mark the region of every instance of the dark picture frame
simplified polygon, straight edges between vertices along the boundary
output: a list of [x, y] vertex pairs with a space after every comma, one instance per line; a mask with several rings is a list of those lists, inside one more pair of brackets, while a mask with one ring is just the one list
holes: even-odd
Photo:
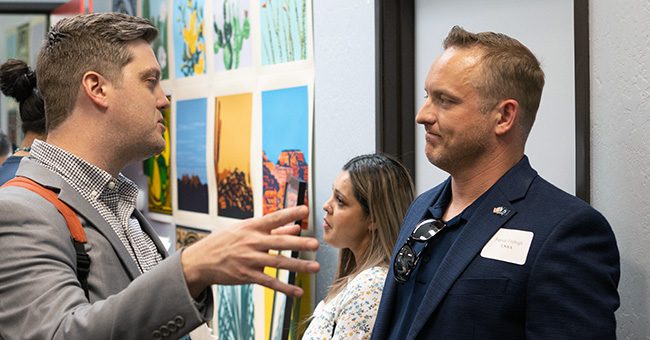
[[[414, 118], [416, 110], [415, 103], [415, 0], [375, 0], [376, 60], [376, 151], [389, 154], [399, 159], [415, 179], [415, 129]], [[576, 179], [575, 188], [576, 196], [588, 202], [590, 198], [590, 97], [588, 0], [574, 0], [574, 43], [575, 93], [575, 172]]]

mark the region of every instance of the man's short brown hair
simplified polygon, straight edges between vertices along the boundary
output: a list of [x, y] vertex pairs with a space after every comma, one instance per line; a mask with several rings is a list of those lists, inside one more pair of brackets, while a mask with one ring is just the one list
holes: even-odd
[[474, 85], [482, 99], [484, 112], [489, 110], [500, 101], [506, 99], [516, 99], [519, 103], [522, 114], [520, 119], [524, 140], [531, 130], [541, 98], [544, 82], [544, 74], [537, 59], [531, 51], [519, 41], [504, 34], [491, 32], [471, 33], [458, 26], [454, 26], [442, 44], [445, 49], [452, 48], [478, 48], [483, 51], [480, 63], [479, 74]]
[[119, 82], [121, 78], [121, 70], [133, 57], [129, 51], [127, 46], [130, 42], [141, 39], [150, 43], [157, 37], [158, 31], [148, 20], [119, 13], [98, 13], [74, 16], [60, 20], [51, 29], [43, 45], [38, 57], [37, 72], [38, 87], [45, 101], [47, 125], [48, 130], [56, 127], [64, 121], [73, 109], [78, 93], [83, 75], [89, 71], [97, 72], [111, 81]]

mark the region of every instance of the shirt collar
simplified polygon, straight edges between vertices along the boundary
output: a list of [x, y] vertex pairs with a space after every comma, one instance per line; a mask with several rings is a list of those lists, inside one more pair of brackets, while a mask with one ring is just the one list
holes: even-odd
[[120, 173], [116, 179], [105, 171], [91, 164], [79, 157], [67, 151], [49, 143], [37, 139], [32, 143], [31, 156], [46, 167], [58, 174], [71, 186], [86, 198], [95, 199], [103, 194], [105, 190], [116, 191], [124, 195], [127, 200], [135, 202], [138, 192], [137, 185]]
[[[440, 195], [428, 209], [432, 217], [441, 220], [445, 210], [449, 205], [451, 198], [451, 179], [445, 182]], [[493, 186], [480, 196], [460, 213], [448, 221], [446, 223], [449, 228], [457, 225], [461, 225], [468, 221], [481, 202], [494, 187]]]

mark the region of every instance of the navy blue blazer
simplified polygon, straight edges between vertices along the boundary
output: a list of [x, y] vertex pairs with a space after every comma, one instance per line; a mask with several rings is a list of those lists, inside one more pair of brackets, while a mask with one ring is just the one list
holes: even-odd
[[[611, 227], [602, 215], [583, 201], [562, 191], [540, 177], [525, 157], [496, 183], [463, 228], [441, 263], [434, 276], [407, 334], [399, 334], [401, 339], [615, 339], [616, 322], [614, 313], [620, 304], [617, 289], [620, 274], [619, 253]], [[529, 231], [534, 234], [525, 264], [521, 265], [482, 257], [481, 250], [500, 228]], [[396, 285], [391, 262], [373, 332], [372, 339], [386, 339], [392, 326], [393, 306], [400, 301], [395, 301]], [[409, 209], [393, 252], [393, 257], [443, 189], [444, 183], [418, 196]], [[492, 211], [496, 207], [504, 207], [508, 213], [500, 216]]]

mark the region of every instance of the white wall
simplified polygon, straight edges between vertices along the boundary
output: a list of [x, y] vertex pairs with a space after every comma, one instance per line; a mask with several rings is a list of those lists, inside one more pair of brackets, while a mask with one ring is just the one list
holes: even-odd
[[330, 195], [332, 183], [345, 162], [354, 156], [375, 151], [375, 58], [374, 1], [364, 0], [315, 0], [313, 4], [315, 64], [315, 109], [314, 132], [314, 201], [312, 207], [315, 217], [316, 236], [321, 240], [321, 247], [317, 254], [317, 259], [321, 264], [321, 270], [316, 279], [316, 302], [323, 298], [336, 271], [335, 267], [338, 257], [337, 251], [322, 243], [322, 223], [323, 213], [321, 206]]
[[590, 2], [590, 27], [591, 101], [591, 176], [592, 204], [606, 216], [612, 225], [616, 235], [621, 255], [621, 281], [619, 287], [621, 306], [617, 314], [618, 326], [618, 338], [623, 339], [650, 339], [650, 204], [650, 142], [648, 130], [650, 126], [650, 34], [650, 3], [646, 0], [599, 0]]
[[[591, 176], [592, 205], [604, 214], [611, 224], [616, 235], [621, 256], [621, 280], [619, 286], [621, 305], [617, 313], [619, 339], [650, 339], [650, 209], [650, 142], [648, 130], [650, 126], [650, 28], [650, 3], [646, 0], [589, 0], [591, 89]], [[472, 8], [465, 7], [469, 1], [441, 2], [417, 0], [417, 28], [446, 24], [451, 15], [458, 16], [468, 29], [473, 29], [485, 22], [490, 10], [496, 10], [495, 4], [507, 4], [513, 0], [493, 0], [486, 9], [484, 3], [472, 2]], [[536, 46], [540, 32], [531, 31], [529, 35], [510, 33], [529, 46], [540, 57], [547, 76], [547, 83], [539, 115], [531, 136], [543, 139], [556, 138], [555, 127], [562, 127], [551, 120], [547, 125], [548, 130], [541, 134], [539, 124], [548, 110], [543, 109], [550, 91], [556, 92], [556, 86], [550, 82], [555, 76], [549, 68], [547, 54], [556, 50], [565, 50], [573, 47]], [[538, 18], [530, 18], [530, 23], [546, 17], [543, 34], [556, 38], [572, 37], [572, 27], [559, 27], [549, 21], [572, 13], [569, 1], [530, 2], [518, 2], [519, 7], [555, 4], [558, 12], [548, 17], [549, 12], [538, 10]], [[433, 51], [441, 50], [439, 33], [429, 29], [426, 36], [417, 36], [417, 58], [416, 89], [421, 89], [427, 70], [420, 65], [422, 58], [434, 58]], [[444, 178], [444, 174], [419, 160], [417, 167], [418, 190], [423, 191], [422, 183]], [[493, 26], [500, 31], [519, 11], [510, 6], [504, 12]], [[540, 174], [569, 192], [565, 179], [561, 183], [541, 168]], [[427, 14], [421, 10], [435, 11], [444, 22], [425, 20]], [[477, 10], [485, 15], [467, 18], [470, 9]], [[549, 161], [536, 162], [533, 157], [532, 161], [539, 169]], [[417, 92], [416, 105], [422, 104], [421, 92]], [[418, 143], [416, 153], [422, 150], [422, 143]], [[452, 6], [453, 12], [442, 12]], [[536, 25], [521, 25], [526, 29]]]
[[[573, 31], [573, 1], [561, 0], [529, 1], [511, 0], [498, 0], [482, 1], [466, 0], [444, 1], [416, 0], [416, 108], [424, 103], [424, 84], [431, 62], [443, 52], [442, 43], [452, 26], [459, 25], [472, 32], [489, 31], [504, 33], [520, 41], [534, 53], [542, 65], [546, 82], [536, 120], [526, 146], [526, 152], [532, 165], [540, 175], [565, 191], [575, 194], [575, 123]], [[419, 124], [416, 128], [416, 189], [419, 194], [447, 178], [448, 174], [431, 165], [424, 154], [424, 129]]]

